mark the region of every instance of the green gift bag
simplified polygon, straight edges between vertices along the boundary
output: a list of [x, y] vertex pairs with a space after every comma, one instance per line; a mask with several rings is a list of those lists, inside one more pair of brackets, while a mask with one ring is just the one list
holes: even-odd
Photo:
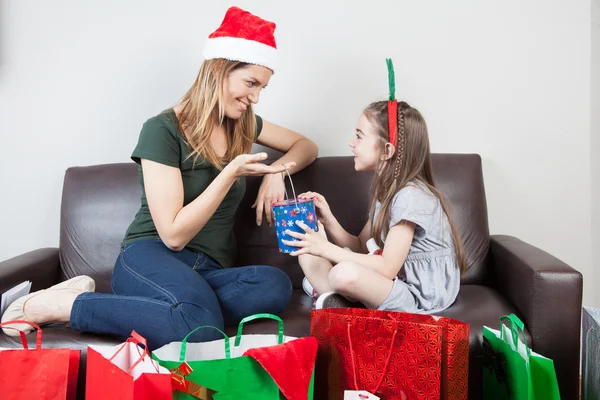
[[[501, 324], [499, 331], [483, 326], [483, 398], [494, 400], [506, 399], [517, 400], [560, 400], [560, 396], [553, 361], [532, 351], [527, 344], [524, 332], [524, 324], [516, 315], [512, 314], [500, 317]], [[521, 334], [523, 340], [519, 339]], [[508, 322], [508, 326], [503, 322]]]
[[[214, 327], [202, 326], [191, 332], [180, 342], [173, 342], [153, 351], [152, 356], [162, 366], [172, 371], [174, 387], [173, 398], [177, 400], [189, 399], [216, 400], [237, 400], [252, 399], [277, 400], [281, 398], [289, 400], [313, 400], [314, 368], [318, 344], [314, 337], [297, 338], [284, 336], [283, 322], [279, 317], [269, 314], [258, 314], [245, 318], [240, 323], [233, 347], [230, 343], [230, 338], [220, 330]], [[248, 322], [260, 318], [274, 319], [278, 322], [278, 334], [258, 334], [242, 335], [243, 325]], [[201, 343], [188, 343], [189, 336], [200, 329], [215, 329], [223, 335], [223, 339]]]

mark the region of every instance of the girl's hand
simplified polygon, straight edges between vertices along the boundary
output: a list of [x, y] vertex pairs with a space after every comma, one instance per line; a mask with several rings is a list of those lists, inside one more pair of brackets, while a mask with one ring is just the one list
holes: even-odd
[[297, 197], [300, 199], [306, 199], [313, 200], [316, 208], [318, 212], [318, 219], [323, 222], [323, 225], [326, 225], [335, 218], [332, 213], [328, 204], [324, 196], [316, 192], [304, 192]]
[[326, 258], [328, 253], [335, 245], [329, 242], [327, 238], [324, 226], [320, 221], [317, 222], [318, 226], [318, 232], [313, 231], [312, 229], [302, 222], [298, 221], [295, 223], [302, 228], [305, 233], [299, 233], [288, 230], [285, 231], [286, 234], [300, 240], [296, 241], [281, 240], [284, 244], [293, 247], [298, 247], [297, 251], [290, 253], [290, 255], [295, 256], [306, 254]]

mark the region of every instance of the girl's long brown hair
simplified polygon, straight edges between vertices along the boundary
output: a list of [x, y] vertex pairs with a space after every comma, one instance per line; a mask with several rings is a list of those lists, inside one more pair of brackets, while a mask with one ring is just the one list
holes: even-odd
[[[178, 117], [179, 123], [179, 129], [192, 150], [189, 156], [194, 158], [194, 162], [200, 157], [219, 169], [239, 155], [250, 152], [254, 139], [256, 128], [255, 116], [251, 103], [239, 119], [234, 120], [225, 115], [224, 106], [224, 81], [234, 70], [246, 67], [249, 64], [222, 59], [211, 59], [203, 62], [195, 82], [178, 104], [185, 104]], [[209, 143], [213, 130], [221, 125], [225, 130], [227, 142], [227, 150], [223, 157], [219, 156]]]
[[[390, 229], [388, 222], [390, 218], [391, 206], [395, 195], [410, 182], [420, 183], [428, 188], [439, 200], [450, 225], [454, 248], [457, 260], [461, 273], [466, 272], [466, 260], [462, 242], [449, 211], [449, 203], [435, 186], [433, 175], [427, 126], [423, 117], [418, 111], [405, 102], [398, 102], [398, 136], [395, 154], [391, 159], [382, 161], [379, 166], [373, 180], [373, 196], [370, 213], [372, 224], [372, 236], [378, 245], [383, 248], [382, 236], [386, 237]], [[363, 113], [371, 123], [382, 140], [382, 151], [389, 140], [388, 129], [388, 101], [381, 101], [370, 104]], [[375, 209], [377, 201], [381, 203], [381, 208], [376, 220], [374, 220]]]

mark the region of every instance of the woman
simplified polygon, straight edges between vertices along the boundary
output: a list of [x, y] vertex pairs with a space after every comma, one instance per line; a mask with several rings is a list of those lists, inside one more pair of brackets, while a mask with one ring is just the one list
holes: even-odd
[[[142, 188], [141, 207], [125, 235], [112, 277], [113, 294], [93, 293], [95, 284], [90, 277], [80, 276], [45, 290], [33, 293], [16, 300], [3, 315], [2, 320], [24, 319], [37, 323], [70, 322], [72, 328], [80, 331], [110, 334], [123, 338], [135, 330], [146, 338], [151, 349], [181, 339], [194, 328], [205, 325], [221, 328], [238, 323], [243, 317], [257, 313], [281, 313], [288, 304], [292, 289], [290, 280], [284, 272], [268, 266], [232, 267], [236, 248], [233, 232], [234, 215], [245, 191], [245, 176], [264, 176], [255, 204], [257, 225], [262, 223], [264, 211], [268, 224], [272, 222], [270, 203], [284, 199], [284, 184], [280, 173], [287, 168], [291, 173], [300, 170], [313, 162], [317, 155], [317, 145], [301, 135], [263, 120], [253, 112], [252, 106], [258, 102], [261, 90], [266, 87], [274, 70], [276, 51], [274, 34], [275, 24], [233, 6], [228, 10], [220, 27], [209, 36], [204, 53], [205, 58], [196, 80], [179, 104], [146, 121], [132, 155], [139, 168]], [[267, 154], [248, 155], [254, 141], [287, 154], [270, 166], [261, 163]], [[213, 330], [199, 330], [191, 340], [204, 341], [216, 338]], [[5, 333], [15, 335], [17, 331], [6, 328]], [[22, 324], [21, 330], [30, 331], [30, 327]]]

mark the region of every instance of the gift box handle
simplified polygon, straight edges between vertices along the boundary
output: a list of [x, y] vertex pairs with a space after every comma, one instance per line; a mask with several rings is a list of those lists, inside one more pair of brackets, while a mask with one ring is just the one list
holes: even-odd
[[[508, 322], [512, 334], [512, 338], [515, 349], [518, 349], [519, 334], [523, 335], [522, 336], [524, 345], [526, 349], [527, 355], [531, 355], [531, 350], [528, 345], [524, 330], [524, 324], [516, 315], [511, 313], [510, 315], [501, 316], [500, 319], [501, 323]], [[501, 339], [505, 341], [504, 334], [504, 329], [500, 329]]]
[[[298, 200], [296, 194], [292, 179], [287, 167], [284, 163], [283, 165], [285, 168], [285, 172], [286, 172], [289, 179], [293, 194], [294, 198], [294, 201], [296, 205], [295, 211], [298, 212], [300, 211], [298, 204]], [[289, 201], [289, 198], [287, 190], [285, 187], [285, 183], [284, 184], [284, 192], [287, 200]], [[282, 176], [282, 179], [285, 181], [285, 176], [283, 172], [281, 172]]]
[[282, 344], [283, 342], [284, 329], [283, 322], [278, 316], [271, 314], [261, 313], [263, 314], [256, 314], [245, 318], [239, 323], [238, 330], [234, 346], [239, 346], [241, 341], [243, 326], [246, 323], [258, 319], [270, 319], [274, 320], [278, 322], [278, 344]]
[[212, 326], [201, 326], [191, 331], [182, 341], [180, 353], [180, 362], [184, 362], [187, 349], [187, 342], [189, 337], [198, 330], [207, 328], [215, 330], [222, 334], [224, 338], [224, 342], [226, 359], [230, 359], [230, 341], [228, 336], [224, 332], [217, 328]]
[[29, 348], [27, 341], [25, 332], [16, 328], [8, 326], [15, 324], [25, 324], [34, 327], [37, 331], [36, 341], [36, 345], [35, 349], [41, 349], [42, 341], [42, 331], [40, 327], [36, 324], [29, 321], [21, 320], [13, 320], [0, 323], [0, 328], [5, 327], [19, 331], [24, 350], [28, 350]]

